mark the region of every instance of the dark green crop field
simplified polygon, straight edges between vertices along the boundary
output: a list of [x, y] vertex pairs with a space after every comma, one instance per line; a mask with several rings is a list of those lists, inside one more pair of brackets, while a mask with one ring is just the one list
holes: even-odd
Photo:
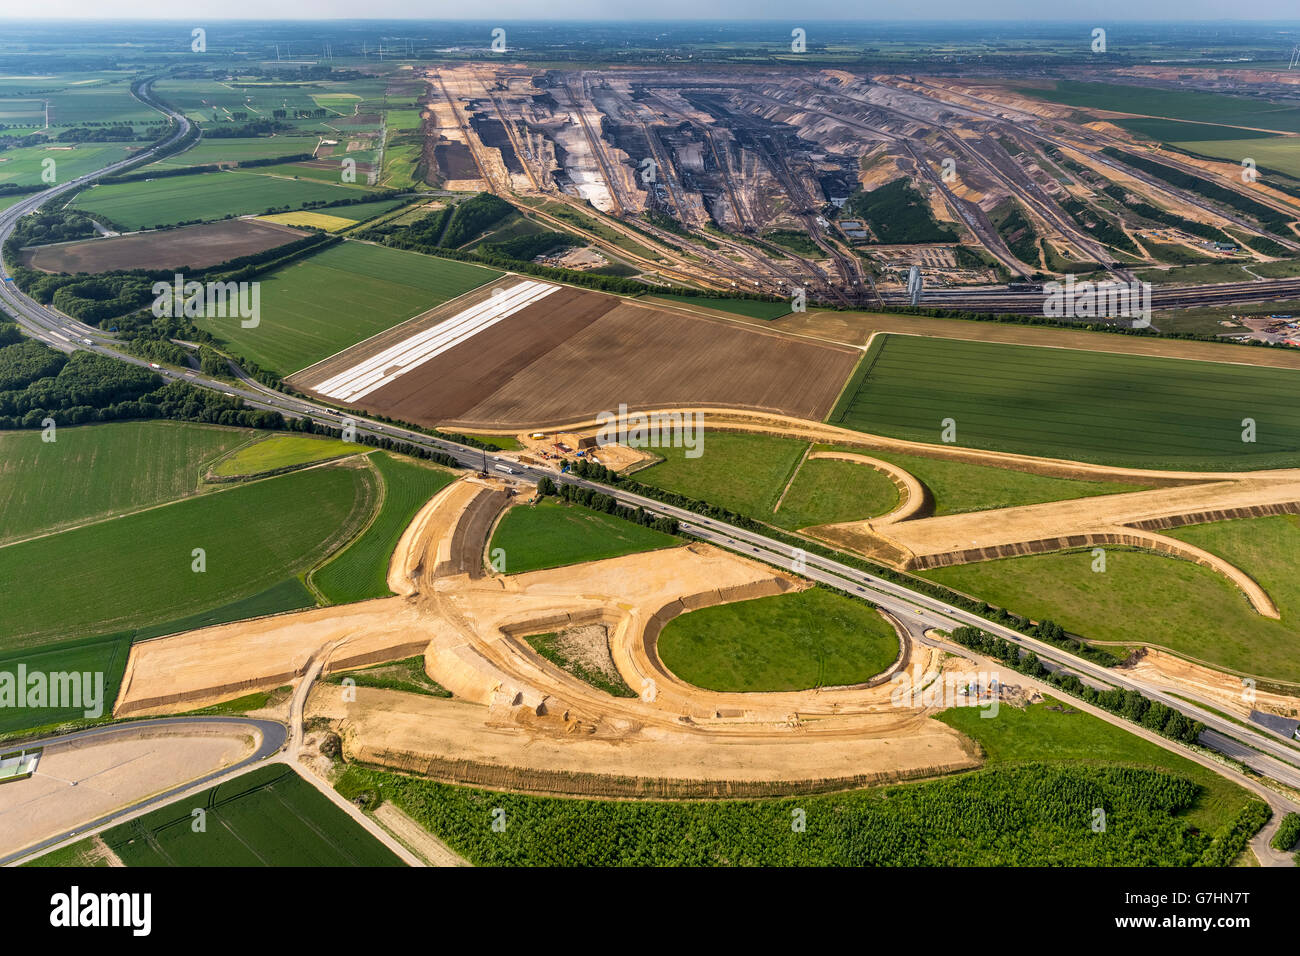
[[[1205, 470], [1292, 467], [1300, 463], [1300, 371], [1060, 349], [888, 335], [878, 339], [828, 421], [856, 430], [933, 444], [942, 443], [946, 418], [955, 423], [955, 444], [1022, 454], [1137, 467]], [[1255, 442], [1243, 441], [1245, 418], [1255, 422]]]
[[[250, 772], [228, 782], [104, 832], [103, 840], [127, 866], [146, 867], [175, 866], [295, 866], [308, 867], [401, 866], [401, 860], [289, 767], [275, 763]], [[194, 809], [204, 810], [205, 831], [193, 832]]]

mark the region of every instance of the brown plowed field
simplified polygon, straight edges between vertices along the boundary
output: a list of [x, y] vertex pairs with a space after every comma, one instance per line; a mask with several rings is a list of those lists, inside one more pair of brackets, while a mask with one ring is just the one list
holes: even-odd
[[768, 411], [816, 421], [826, 417], [861, 354], [857, 349], [809, 341], [732, 323], [610, 299], [618, 304], [580, 333], [539, 358], [473, 407], [446, 420], [457, 427], [553, 425], [626, 404], [631, 409], [685, 405], [707, 405]]
[[145, 269], [201, 268], [284, 245], [308, 234], [284, 225], [257, 220], [237, 219], [117, 237], [101, 238], [41, 247], [24, 251], [22, 263], [45, 272], [96, 273], [116, 270]]
[[[602, 293], [564, 287], [371, 393], [358, 404], [363, 410], [426, 426], [508, 428], [552, 425], [626, 405], [631, 409], [700, 404], [763, 411], [816, 420], [826, 417], [862, 352], [857, 348], [793, 337], [740, 324], [637, 303]], [[444, 321], [492, 294], [486, 287], [378, 335], [291, 377], [289, 383], [305, 391], [404, 339]]]

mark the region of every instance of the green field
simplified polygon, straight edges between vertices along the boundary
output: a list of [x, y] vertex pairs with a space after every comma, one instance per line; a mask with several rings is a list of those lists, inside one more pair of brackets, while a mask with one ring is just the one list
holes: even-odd
[[[131, 515], [0, 548], [0, 591], [7, 595], [0, 623], [0, 647], [14, 648], [53, 643], [70, 635], [102, 633], [144, 627], [220, 607], [260, 593], [290, 576], [302, 572], [351, 538], [369, 517], [375, 505], [376, 488], [368, 470], [337, 466], [301, 471], [184, 500]], [[191, 569], [195, 547], [206, 551], [206, 570], [200, 574]]]
[[[101, 719], [109, 717], [120, 686], [130, 649], [131, 639], [129, 634], [117, 634], [70, 641], [17, 652], [0, 653], [0, 672], [16, 674], [19, 666], [25, 666], [28, 673], [39, 672], [49, 673], [68, 672], [103, 674], [103, 690]], [[0, 707], [0, 735], [7, 735], [51, 725], [97, 718], [86, 718], [87, 706], [67, 708]]]
[[104, 216], [124, 229], [135, 230], [201, 220], [211, 220], [262, 213], [272, 208], [286, 207], [296, 209], [312, 202], [328, 202], [355, 197], [363, 187], [341, 185], [269, 176], [255, 171], [225, 171], [116, 184], [95, 185], [79, 193], [70, 204], [73, 208]]
[[887, 669], [899, 655], [899, 641], [895, 628], [870, 605], [819, 587], [804, 591], [721, 605], [684, 613], [668, 623], [658, 638], [657, 651], [665, 666], [682, 680], [699, 687], [722, 692], [788, 691], [862, 683]]
[[994, 718], [980, 716], [987, 711], [972, 707], [951, 708], [938, 714], [936, 718], [978, 741], [991, 768], [1046, 761], [1076, 765], [1122, 765], [1167, 771], [1192, 780], [1203, 789], [1186, 816], [1188, 823], [1211, 833], [1225, 824], [1252, 797], [1247, 791], [1210, 769], [1089, 714], [1074, 709], [1068, 697], [1061, 701], [1048, 698], [1024, 708], [1002, 706]]
[[[399, 858], [293, 770], [279, 763], [259, 768], [220, 785], [103, 832], [102, 839], [127, 867], [236, 867], [259, 866], [308, 867], [401, 866]], [[192, 811], [200, 808], [205, 811], [205, 831], [194, 833]]]
[[52, 169], [56, 183], [63, 183], [109, 165], [127, 156], [129, 152], [127, 146], [115, 144], [60, 144], [63, 148], [52, 146], [33, 146], [0, 151], [0, 185], [11, 183], [29, 185], [43, 182], [44, 161], [51, 158], [54, 162]]
[[[1204, 156], [1224, 159], [1230, 162], [1240, 163], [1246, 157], [1254, 159], [1257, 166], [1263, 170], [1273, 169], [1300, 178], [1300, 139], [1292, 137], [1268, 137], [1266, 138], [1236, 139], [1185, 140], [1170, 141], [1173, 146]], [[1261, 174], [1261, 181], [1267, 183], [1267, 172]]]
[[661, 300], [695, 308], [715, 310], [765, 320], [772, 320], [791, 314], [790, 304], [784, 301], [776, 302], [757, 300], [703, 297], [662, 293], [656, 293], [648, 301]]
[[553, 498], [546, 498], [534, 505], [517, 506], [510, 509], [498, 524], [490, 542], [489, 550], [493, 555], [500, 549], [505, 555], [505, 573], [514, 574], [604, 559], [681, 545], [680, 539], [617, 517]]
[[55, 442], [45, 443], [37, 430], [0, 432], [0, 543], [43, 533], [131, 509], [142, 508], [196, 493], [205, 465], [249, 439], [251, 431], [179, 422], [158, 421], [110, 423], [57, 429]]
[[222, 162], [238, 162], [312, 153], [317, 148], [318, 140], [316, 136], [295, 136], [278, 135], [259, 137], [204, 139], [182, 153], [167, 157], [151, 165], [158, 168], [204, 165]]
[[1300, 587], [1293, 570], [1300, 565], [1300, 518], [1288, 515], [1210, 523], [1166, 532], [1233, 562], [1262, 585], [1280, 609], [1280, 621], [1258, 615], [1234, 586], [1218, 573], [1186, 561], [1146, 552], [1107, 548], [1105, 573], [1093, 572], [1091, 550], [1006, 559], [932, 570], [923, 576], [1001, 606], [1011, 606], [1035, 619], [1053, 619], [1069, 631], [1093, 640], [1133, 644], [1147, 642], [1211, 664], [1277, 680], [1300, 682], [1300, 661], [1294, 652], [1300, 635]]
[[666, 461], [633, 473], [636, 481], [757, 517], [770, 517], [784, 488], [799, 465], [808, 443], [799, 440], [756, 435], [707, 431], [698, 458], [686, 458], [686, 448], [661, 448], [656, 450]]
[[[1032, 455], [1117, 465], [1172, 469], [1246, 469], [1293, 466], [1300, 462], [1300, 371], [1061, 349], [888, 335], [877, 338], [829, 421], [842, 427], [934, 444], [940, 443], [945, 419], [955, 420], [957, 445]], [[1243, 442], [1243, 419], [1256, 422], [1256, 442]]]
[[1065, 105], [1214, 124], [1219, 124], [1287, 132], [1300, 132], [1300, 108], [1269, 103], [1262, 100], [1199, 91], [1171, 90], [1112, 83], [1058, 80], [1052, 89], [1018, 87], [1019, 92]]
[[357, 444], [337, 440], [299, 435], [274, 434], [242, 447], [220, 460], [212, 470], [215, 475], [225, 477], [257, 475], [266, 472], [358, 453], [362, 450]]
[[418, 512], [436, 493], [455, 479], [454, 473], [379, 452], [370, 457], [381, 476], [384, 488], [381, 508], [369, 526], [348, 547], [311, 575], [310, 582], [331, 602], [342, 603], [388, 596], [387, 577], [388, 566], [401, 536]]
[[936, 516], [1013, 507], [1055, 501], [1144, 490], [1150, 486], [1116, 482], [1090, 481], [1043, 476], [1013, 470], [926, 457], [834, 445], [834, 450], [864, 454], [897, 465], [921, 481], [929, 491], [933, 500], [932, 514]]
[[[563, 799], [484, 791], [350, 766], [336, 786], [348, 798], [367, 793], [389, 800], [475, 865], [658, 866], [982, 866], [1191, 865], [1205, 857], [1215, 837], [1254, 802], [1248, 793], [1201, 766], [1082, 712], [1054, 712], [1046, 701], [1022, 711], [1003, 706], [995, 719], [981, 719], [973, 707], [946, 711], [941, 718], [977, 740], [988, 754], [988, 768], [940, 780], [832, 794], [773, 799], [682, 801]], [[1105, 832], [1092, 832], [1093, 807], [1107, 810]], [[496, 807], [505, 812], [506, 830], [494, 833], [489, 825]], [[796, 810], [803, 811], [807, 827], [799, 833], [790, 825]]]
[[347, 240], [261, 278], [261, 322], [256, 328], [245, 328], [235, 320], [201, 319], [195, 323], [224, 341], [233, 352], [257, 363], [261, 367], [287, 376], [500, 276], [498, 272], [463, 263]]
[[[699, 459], [685, 459], [684, 449], [658, 449], [665, 461], [632, 474], [635, 480], [727, 508], [790, 530], [826, 523], [865, 519], [886, 513], [896, 507], [898, 494], [890, 478], [863, 464], [821, 459], [798, 460], [808, 443], [774, 436], [709, 432]], [[893, 463], [914, 475], [931, 491], [935, 514], [948, 514], [1139, 490], [1145, 486], [1046, 477], [996, 468], [854, 447], [815, 444], [814, 449], [860, 454]]]

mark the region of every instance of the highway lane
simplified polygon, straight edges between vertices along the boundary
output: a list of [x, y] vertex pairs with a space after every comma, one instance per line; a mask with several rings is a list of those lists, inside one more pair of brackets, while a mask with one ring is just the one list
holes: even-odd
[[[802, 556], [804, 575], [863, 596], [901, 618], [943, 630], [963, 624], [979, 627], [1038, 654], [1041, 659], [1104, 685], [1136, 690], [1201, 722], [1224, 738], [1233, 738], [1271, 756], [1288, 767], [1300, 769], [1300, 755], [1276, 735], [1239, 726], [1196, 705], [1177, 699], [1136, 679], [1096, 665], [1015, 631], [890, 581], [810, 552]], [[387, 425], [269, 389], [243, 375], [237, 384], [194, 373], [162, 368], [114, 348], [101, 332], [34, 302], [8, 281], [0, 284], [0, 299], [28, 333], [66, 352], [84, 349], [143, 367], [153, 367], [163, 379], [184, 381], [243, 399], [251, 407], [276, 411], [288, 417], [309, 417], [336, 427], [353, 424], [358, 434], [392, 438], [449, 455], [465, 468], [479, 468], [484, 456], [480, 451], [397, 426]], [[768, 537], [618, 489], [521, 463], [507, 455], [496, 455], [495, 461], [511, 461], [512, 478], [535, 482], [544, 476], [586, 487], [614, 496], [620, 503], [677, 519], [689, 534], [732, 547], [789, 570], [795, 557], [792, 548]], [[66, 190], [120, 168], [126, 161], [39, 193], [0, 214], [0, 243], [12, 230], [17, 218]], [[167, 142], [184, 135], [189, 125], [182, 115], [150, 102], [178, 121], [178, 130]]]
[[51, 748], [69, 743], [131, 735], [163, 728], [172, 733], [183, 732], [186, 725], [254, 727], [261, 733], [261, 740], [253, 752], [242, 760], [129, 805], [0, 858], [0, 867], [40, 853], [79, 834], [107, 826], [127, 817], [135, 817], [185, 795], [205, 789], [219, 780], [229, 778], [279, 753], [288, 740], [288, 728], [278, 721], [241, 717], [209, 716], [163, 718], [122, 722], [54, 736], [6, 744], [6, 749]]

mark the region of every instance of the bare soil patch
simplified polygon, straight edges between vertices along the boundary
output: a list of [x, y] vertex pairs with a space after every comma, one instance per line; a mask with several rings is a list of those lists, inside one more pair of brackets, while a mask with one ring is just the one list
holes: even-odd
[[283, 245], [305, 236], [305, 232], [283, 225], [260, 220], [237, 219], [130, 235], [96, 239], [38, 247], [22, 252], [22, 263], [45, 272], [90, 273], [135, 269], [202, 268]]

